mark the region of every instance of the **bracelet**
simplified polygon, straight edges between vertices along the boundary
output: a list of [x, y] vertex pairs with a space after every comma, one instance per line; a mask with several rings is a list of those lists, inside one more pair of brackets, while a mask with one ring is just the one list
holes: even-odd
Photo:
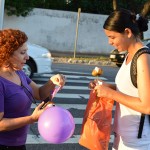
[[54, 86], [52, 87], [55, 88], [55, 85], [51, 79], [49, 79], [48, 83], [49, 81], [50, 85]]

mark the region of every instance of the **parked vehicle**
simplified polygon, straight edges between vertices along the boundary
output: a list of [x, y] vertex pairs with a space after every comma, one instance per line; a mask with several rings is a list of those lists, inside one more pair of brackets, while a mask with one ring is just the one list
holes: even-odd
[[[112, 50], [110, 53], [110, 57], [109, 57], [112, 62], [115, 62], [118, 67], [122, 67], [121, 66], [124, 60], [127, 53], [127, 51], [124, 51], [120, 52], [116, 49]], [[149, 39], [145, 39], [147, 40], [143, 40], [144, 44], [150, 48], [150, 43]]]
[[122, 67], [121, 66], [127, 53], [127, 51], [120, 52], [116, 49], [115, 49], [111, 51], [110, 55], [110, 59], [113, 63], [114, 61], [118, 67]]
[[23, 68], [23, 70], [27, 76], [28, 75], [31, 79], [33, 77], [34, 73], [47, 73], [52, 72], [51, 65], [52, 67], [52, 59], [51, 54], [48, 49], [45, 48], [35, 44], [27, 43], [28, 49], [29, 60], [28, 60]]

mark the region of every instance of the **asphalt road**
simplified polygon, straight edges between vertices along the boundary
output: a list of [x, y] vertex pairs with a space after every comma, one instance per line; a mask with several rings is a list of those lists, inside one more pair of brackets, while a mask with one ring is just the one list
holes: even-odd
[[[82, 125], [82, 121], [87, 103], [89, 95], [88, 83], [95, 78], [91, 76], [91, 72], [95, 66], [93, 65], [70, 64], [53, 64], [52, 68], [53, 72], [48, 74], [34, 75], [33, 79], [37, 84], [42, 85], [54, 74], [60, 73], [65, 75], [66, 77], [66, 83], [63, 89], [60, 91], [58, 93], [53, 100], [54, 103], [59, 106], [63, 107], [69, 111], [73, 115], [75, 122], [75, 130], [73, 136], [68, 140], [64, 143], [60, 144], [51, 144], [45, 141], [40, 135], [38, 131], [38, 126], [37, 128], [38, 123], [35, 123], [31, 125], [27, 141], [27, 150], [49, 150], [47, 149], [56, 150], [86, 150], [86, 148], [78, 144], [78, 141], [80, 137], [81, 129]], [[114, 83], [115, 76], [119, 68], [115, 67], [103, 66], [98, 66], [100, 67], [104, 70], [104, 74], [99, 78], [108, 82]], [[112, 145], [113, 135], [111, 135], [109, 150], [111, 149]], [[32, 112], [35, 107], [36, 106], [32, 106]], [[114, 110], [113, 112], [113, 117], [114, 115]]]

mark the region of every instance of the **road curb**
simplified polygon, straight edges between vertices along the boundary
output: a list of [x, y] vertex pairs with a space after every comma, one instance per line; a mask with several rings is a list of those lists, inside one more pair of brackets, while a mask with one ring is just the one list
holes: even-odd
[[53, 63], [60, 63], [75, 64], [80, 64], [93, 65], [108, 66], [116, 66], [116, 64], [115, 63], [110, 61], [109, 59], [99, 60], [91, 58], [92, 59], [87, 58], [89, 59], [83, 59], [85, 58], [81, 59], [77, 58], [78, 59], [74, 58], [69, 58], [57, 57], [53, 57]]

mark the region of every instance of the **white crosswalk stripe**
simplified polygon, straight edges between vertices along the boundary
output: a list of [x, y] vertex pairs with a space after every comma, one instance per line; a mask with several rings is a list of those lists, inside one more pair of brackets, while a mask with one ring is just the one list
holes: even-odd
[[[27, 143], [28, 144], [46, 144], [49, 143], [45, 141], [41, 136], [37, 137], [38, 136], [28, 134]], [[69, 139], [65, 142], [63, 143], [68, 143], [69, 145], [69, 143], [73, 144], [78, 142], [79, 141], [80, 135], [73, 135], [73, 137]], [[113, 141], [113, 135], [111, 135], [110, 138], [110, 143], [114, 142]]]
[[[64, 108], [70, 110], [68, 109], [73, 109], [77, 111], [81, 111], [84, 112], [86, 108], [86, 103], [84, 104], [79, 104], [80, 97], [81, 98], [83, 98], [87, 100], [88, 102], [89, 94], [85, 94], [75, 93], [74, 90], [89, 91], [88, 86], [82, 85], [83, 83], [87, 83], [88, 84], [91, 79], [95, 79], [89, 74], [86, 74], [86, 76], [83, 76], [83, 74], [77, 75], [78, 76], [73, 75], [75, 76], [69, 75], [65, 75], [67, 79], [66, 83], [67, 82], [70, 82], [71, 84], [72, 85], [65, 85], [63, 88], [63, 90], [70, 90], [73, 92], [69, 93], [62, 93], [58, 92], [55, 97], [56, 99], [59, 98], [63, 98], [65, 102], [65, 100], [66, 98], [71, 99], [73, 98], [78, 100], [75, 101], [78, 103], [74, 104], [68, 104], [60, 103], [62, 102], [56, 104], [56, 105]], [[39, 135], [38, 137], [33, 133], [30, 131], [27, 137], [27, 144], [41, 144], [48, 143]], [[53, 75], [54, 74], [45, 74], [38, 76], [39, 75], [34, 76], [33, 80], [39, 81], [43, 81], [43, 82], [47, 81], [49, 77]], [[78, 143], [80, 136], [80, 134], [75, 134], [69, 139], [64, 143], [68, 143], [73, 144], [75, 143]], [[74, 119], [76, 125], [82, 125], [83, 116], [78, 116], [80, 117], [79, 119], [77, 115]], [[111, 144], [113, 140], [113, 135], [111, 135], [110, 142]], [[32, 104], [31, 108], [33, 109], [37, 106], [34, 104]], [[107, 79], [102, 77], [100, 78], [103, 80], [105, 80], [105, 82], [108, 82]], [[74, 83], [79, 83], [81, 84], [80, 86], [74, 85], [73, 84]], [[40, 83], [39, 86], [44, 85]], [[115, 83], [113, 82], [109, 82], [110, 83]], [[65, 72], [68, 73], [70, 72]], [[112, 121], [113, 123], [113, 118]], [[114, 108], [113, 109], [114, 111]]]
[[[82, 78], [77, 77], [69, 80], [70, 82], [77, 82], [77, 83], [80, 83], [81, 82], [81, 80], [79, 80], [79, 79], [82, 79], [82, 83], [89, 83], [89, 81], [88, 80], [84, 80], [84, 79], [89, 79], [91, 80], [95, 78], [83, 77]], [[38, 78], [36, 77], [36, 80], [40, 80], [40, 81], [47, 81], [47, 78], [41, 78], [41, 77], [39, 77]], [[107, 80], [106, 78], [103, 78], [102, 77], [98, 79], [104, 80], [104, 81]], [[68, 81], [68, 78], [66, 77], [66, 83]], [[78, 80], [73, 80], [73, 79], [78, 79]], [[34, 80], [35, 78], [32, 79]], [[80, 82], [79, 81], [80, 81]]]
[[[71, 75], [65, 75], [66, 78], [72, 78], [76, 79], [81, 78], [91, 79], [95, 79], [96, 78], [90, 75], [92, 74], [86, 73], [72, 72], [71, 71]], [[45, 74], [41, 74], [41, 77], [48, 77], [48, 78], [52, 76], [54, 74], [51, 73], [47, 74], [49, 73]], [[104, 80], [108, 80], [106, 78], [102, 77], [97, 77], [100, 79], [106, 81]], [[74, 73], [78, 74], [78, 75], [74, 75]], [[36, 77], [38, 76], [40, 75], [36, 75]], [[69, 73], [68, 70], [67, 72]], [[64, 71], [63, 72], [64, 74]], [[79, 74], [80, 74], [81, 75], [79, 75]], [[84, 75], [83, 76], [83, 74], [84, 74]], [[33, 79], [34, 79], [34, 78], [33, 77]]]

